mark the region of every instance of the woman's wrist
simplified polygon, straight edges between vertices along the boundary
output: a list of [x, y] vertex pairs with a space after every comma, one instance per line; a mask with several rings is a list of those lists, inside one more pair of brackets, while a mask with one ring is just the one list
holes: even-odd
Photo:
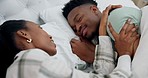
[[125, 52], [118, 53], [119, 56], [126, 55], [132, 56], [132, 53], [127, 51]]
[[106, 28], [100, 27], [99, 30], [99, 36], [106, 36], [107, 32], [106, 33]]

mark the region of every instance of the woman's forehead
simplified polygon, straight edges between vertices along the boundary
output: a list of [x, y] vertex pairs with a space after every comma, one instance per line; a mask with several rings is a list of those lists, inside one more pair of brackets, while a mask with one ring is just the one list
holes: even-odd
[[33, 22], [29, 21], [28, 22], [27, 20], [26, 25], [28, 28], [32, 27], [30, 28], [35, 27], [39, 26], [39, 25]]

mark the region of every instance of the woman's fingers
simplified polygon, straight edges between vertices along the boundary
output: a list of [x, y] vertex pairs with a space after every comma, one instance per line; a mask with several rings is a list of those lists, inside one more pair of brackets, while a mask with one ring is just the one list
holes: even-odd
[[127, 40], [129, 40], [129, 42], [134, 42], [138, 37], [139, 39], [139, 35], [137, 31], [137, 29], [139, 28], [135, 27], [132, 29], [127, 33], [125, 34], [127, 34], [126, 39]]
[[116, 42], [116, 40], [117, 40], [119, 36], [117, 32], [116, 34], [116, 32], [113, 28], [110, 22], [109, 23], [108, 27], [110, 32], [114, 38]]
[[135, 25], [132, 21], [132, 19], [129, 19], [125, 22], [127, 22], [128, 26], [126, 30], [126, 32], [129, 32], [133, 27], [134, 29]]
[[[109, 11], [107, 7], [103, 12], [102, 15], [99, 29], [99, 35], [106, 35], [106, 28], [107, 24], [108, 20], [107, 22], [108, 18], [108, 13]], [[110, 5], [110, 7], [111, 7], [111, 6]]]
[[136, 36], [138, 33], [138, 26], [134, 26], [136, 30], [137, 31], [133, 33], [132, 36]]
[[131, 21], [131, 19], [127, 19], [127, 20], [119, 33], [122, 35], [124, 35], [128, 32], [134, 27], [130, 25], [133, 23]]
[[121, 8], [123, 6], [121, 5], [112, 5], [111, 7], [112, 9]]
[[120, 5], [108, 5], [110, 6], [106, 7], [107, 8], [103, 11], [100, 24], [99, 31], [99, 35], [106, 35], [106, 28], [108, 20], [108, 17], [109, 13], [112, 9], [119, 8], [122, 6]]

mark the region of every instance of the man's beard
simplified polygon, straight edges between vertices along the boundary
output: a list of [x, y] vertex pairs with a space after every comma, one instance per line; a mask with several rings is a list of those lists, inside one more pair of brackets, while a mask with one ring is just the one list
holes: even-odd
[[94, 33], [93, 31], [92, 34], [90, 37], [86, 38], [91, 41], [92, 40], [97, 36], [98, 38], [99, 34], [98, 31], [99, 33], [98, 29], [99, 31], [99, 27], [98, 25], [96, 29]]
[[93, 32], [91, 36], [87, 38], [89, 41], [93, 40], [97, 35], [98, 37], [98, 32], [96, 31], [97, 32]]

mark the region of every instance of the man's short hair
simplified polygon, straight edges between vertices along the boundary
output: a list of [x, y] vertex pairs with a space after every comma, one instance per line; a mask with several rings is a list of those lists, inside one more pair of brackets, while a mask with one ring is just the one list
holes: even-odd
[[66, 4], [65, 5], [65, 6], [62, 10], [64, 11], [62, 12], [64, 17], [67, 19], [67, 17], [71, 10], [78, 6], [85, 4], [92, 4], [97, 6], [97, 2], [94, 0], [71, 0]]

